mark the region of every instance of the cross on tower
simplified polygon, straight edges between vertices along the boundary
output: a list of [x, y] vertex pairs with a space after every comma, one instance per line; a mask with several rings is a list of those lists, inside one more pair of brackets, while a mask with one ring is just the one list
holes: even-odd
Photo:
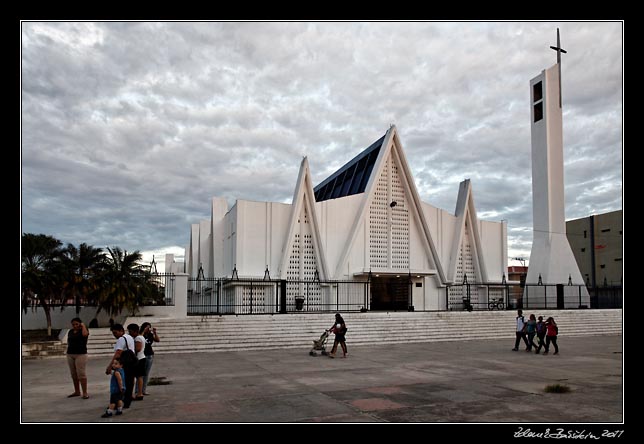
[[559, 28], [557, 28], [557, 46], [551, 46], [549, 47], [557, 52], [557, 59], [559, 79], [559, 105], [561, 109], [562, 103], [561, 80], [561, 53], [567, 53], [567, 51], [561, 48]]

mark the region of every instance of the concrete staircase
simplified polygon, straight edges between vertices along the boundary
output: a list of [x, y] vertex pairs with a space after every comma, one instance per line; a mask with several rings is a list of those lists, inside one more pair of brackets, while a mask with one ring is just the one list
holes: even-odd
[[[318, 339], [324, 330], [333, 324], [334, 314], [315, 314], [195, 316], [182, 319], [164, 319], [152, 317], [131, 317], [123, 324], [150, 322], [157, 330], [162, 341], [154, 344], [155, 354], [293, 348], [311, 350], [313, 339]], [[348, 327], [347, 346], [352, 347], [362, 345], [493, 339], [508, 339], [510, 344], [514, 336], [516, 311], [486, 311], [460, 312], [375, 312], [342, 314]], [[553, 316], [558, 324], [560, 337], [593, 335], [622, 334], [623, 315], [621, 309], [587, 309], [583, 310], [552, 310], [534, 311], [535, 316]], [[90, 355], [107, 356], [113, 353], [114, 338], [108, 328], [91, 329], [88, 350]], [[329, 351], [333, 341], [332, 334], [327, 344]], [[523, 312], [526, 318], [533, 312], [528, 309]]]

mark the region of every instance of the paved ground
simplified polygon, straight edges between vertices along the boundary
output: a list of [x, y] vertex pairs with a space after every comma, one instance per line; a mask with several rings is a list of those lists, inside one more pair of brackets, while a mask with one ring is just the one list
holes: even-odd
[[[108, 400], [109, 377], [104, 374], [107, 358], [89, 358], [90, 399], [65, 398], [73, 389], [64, 357], [22, 361], [21, 423], [182, 422], [198, 423], [387, 422], [460, 423], [623, 423], [623, 383], [622, 336], [560, 337], [560, 355], [541, 356], [523, 351], [512, 352], [512, 340], [486, 340], [475, 342], [451, 342], [362, 347], [350, 347], [350, 358], [309, 357], [308, 350], [259, 351], [157, 355], [151, 377], [165, 377], [172, 384], [149, 387], [150, 396], [133, 404], [121, 417], [100, 419]], [[543, 391], [546, 384], [566, 384], [573, 390], [566, 394], [550, 394]], [[619, 424], [613, 424], [608, 429], [620, 429]]]

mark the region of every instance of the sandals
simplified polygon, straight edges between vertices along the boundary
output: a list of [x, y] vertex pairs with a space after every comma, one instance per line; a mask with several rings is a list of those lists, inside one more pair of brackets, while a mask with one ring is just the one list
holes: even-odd
[[80, 393], [73, 393], [69, 395], [68, 394], [67, 398], [71, 398], [80, 396]]
[[89, 395], [84, 395], [83, 394], [82, 399], [89, 399]]

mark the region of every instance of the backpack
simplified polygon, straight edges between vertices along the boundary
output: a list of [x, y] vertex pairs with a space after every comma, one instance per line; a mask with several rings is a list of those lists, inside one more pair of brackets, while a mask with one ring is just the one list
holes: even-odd
[[133, 350], [129, 349], [128, 345], [128, 341], [124, 338], [125, 342], [125, 347], [126, 347], [121, 353], [120, 358], [121, 364], [125, 367], [130, 366], [136, 362], [137, 362], [137, 358]]

